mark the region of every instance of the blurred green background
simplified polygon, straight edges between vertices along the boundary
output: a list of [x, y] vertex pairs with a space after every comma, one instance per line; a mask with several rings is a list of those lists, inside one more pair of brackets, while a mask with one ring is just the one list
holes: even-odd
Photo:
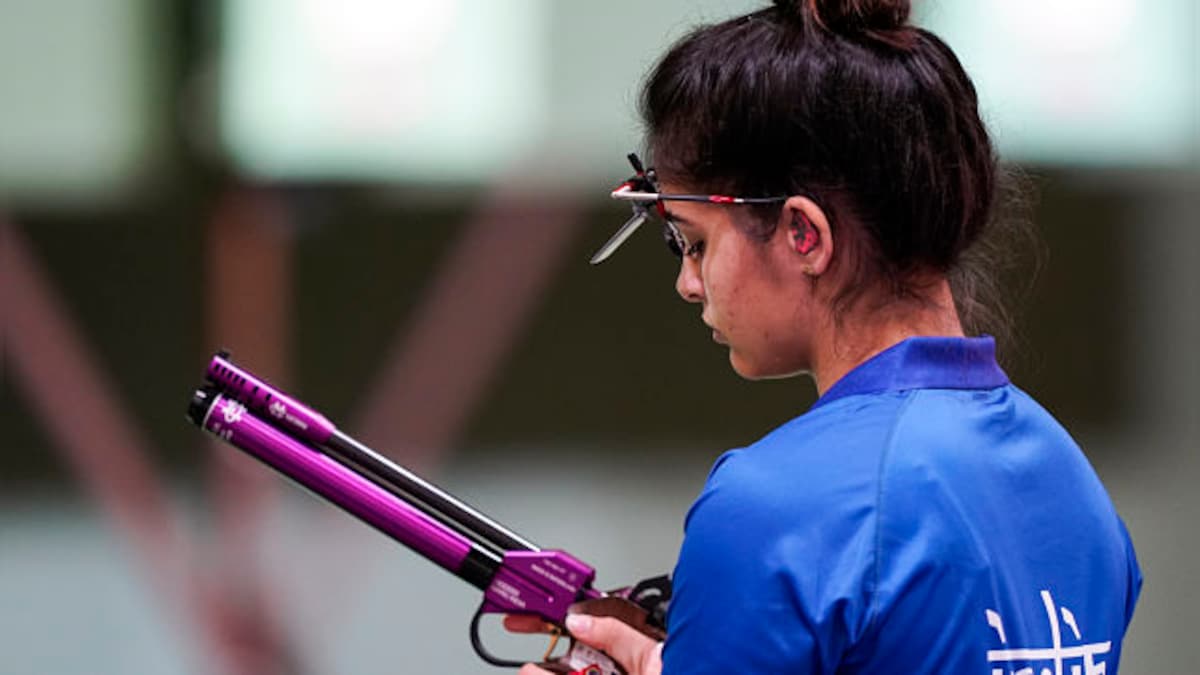
[[[585, 262], [626, 215], [606, 194], [627, 173], [624, 154], [639, 144], [634, 107], [638, 83], [654, 57], [690, 26], [759, 6], [749, 2], [353, 1], [0, 0], [0, 197], [4, 346], [0, 422], [0, 672], [490, 672], [469, 651], [464, 632], [475, 598], [464, 585], [294, 490], [229, 449], [210, 445], [181, 415], [210, 352], [223, 346], [377, 448], [424, 471], [546, 546], [563, 546], [597, 566], [610, 586], [670, 569], [685, 509], [714, 457], [803, 411], [815, 396], [808, 381], [743, 383], [673, 288], [674, 270], [653, 232], [644, 232], [601, 267]], [[1050, 255], [1039, 273], [1014, 251], [1018, 340], [1002, 354], [1013, 378], [1054, 412], [1079, 439], [1127, 519], [1148, 583], [1126, 647], [1124, 672], [1180, 673], [1195, 667], [1187, 642], [1197, 615], [1195, 519], [1200, 512], [1196, 381], [1200, 378], [1200, 99], [1197, 9], [1193, 1], [918, 2], [917, 19], [949, 41], [974, 77], [1006, 163], [1024, 177], [1029, 207]]]

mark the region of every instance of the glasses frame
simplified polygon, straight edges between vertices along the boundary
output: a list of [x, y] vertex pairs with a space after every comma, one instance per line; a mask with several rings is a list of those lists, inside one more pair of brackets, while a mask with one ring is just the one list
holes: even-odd
[[[706, 203], [721, 205], [756, 205], [786, 202], [787, 196], [760, 197], [747, 197], [716, 194], [696, 194], [664, 193], [659, 191], [656, 173], [653, 168], [645, 168], [635, 152], [627, 156], [636, 174], [625, 181], [609, 194], [612, 199], [630, 203], [634, 215], [597, 251], [591, 260], [591, 264], [597, 264], [605, 260], [647, 220], [656, 215], [663, 221], [663, 237], [670, 251], [679, 259], [691, 248], [689, 242], [666, 212], [664, 202], [671, 201]], [[654, 205], [654, 213], [649, 209]]]

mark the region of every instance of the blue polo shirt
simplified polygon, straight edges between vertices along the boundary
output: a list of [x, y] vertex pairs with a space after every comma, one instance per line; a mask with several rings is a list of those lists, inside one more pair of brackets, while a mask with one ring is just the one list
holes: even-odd
[[718, 460], [686, 520], [685, 536], [676, 569], [663, 673], [899, 673], [1114, 675], [1142, 579], [1128, 535], [1100, 481], [1074, 441], [1049, 413], [1011, 383], [995, 362], [993, 339], [986, 338], [912, 338], [866, 361], [830, 388], [807, 413], [781, 426], [751, 446], [726, 453]]

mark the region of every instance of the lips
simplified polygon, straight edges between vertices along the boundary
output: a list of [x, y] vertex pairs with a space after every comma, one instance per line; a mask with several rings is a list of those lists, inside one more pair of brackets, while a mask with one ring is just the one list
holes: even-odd
[[728, 343], [724, 335], [714, 327], [702, 316], [703, 323], [712, 330], [712, 340], [720, 344], [727, 345]]

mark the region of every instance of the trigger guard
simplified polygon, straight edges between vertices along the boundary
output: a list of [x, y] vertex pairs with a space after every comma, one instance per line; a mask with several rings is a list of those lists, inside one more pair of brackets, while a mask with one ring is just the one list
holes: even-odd
[[520, 668], [525, 662], [502, 659], [495, 656], [485, 648], [479, 635], [479, 625], [487, 603], [486, 601], [479, 606], [470, 623], [470, 640], [472, 647], [477, 655], [486, 662], [494, 666], [510, 668]]

